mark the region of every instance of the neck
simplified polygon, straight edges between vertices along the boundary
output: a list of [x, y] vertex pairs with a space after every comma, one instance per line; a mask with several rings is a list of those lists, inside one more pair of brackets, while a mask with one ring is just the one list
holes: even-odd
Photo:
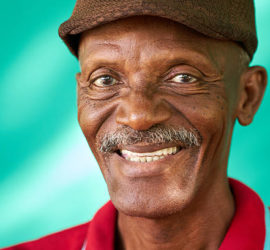
[[224, 237], [232, 219], [234, 212], [234, 202], [227, 179], [226, 181], [216, 183], [197, 194], [194, 200], [182, 210], [172, 215], [162, 218], [152, 218], [132, 217], [119, 212], [118, 219], [118, 231], [116, 240], [117, 244], [117, 249], [133, 250], [140, 249], [156, 250], [161, 249], [181, 249], [186, 250], [208, 249], [206, 250], [218, 249]]

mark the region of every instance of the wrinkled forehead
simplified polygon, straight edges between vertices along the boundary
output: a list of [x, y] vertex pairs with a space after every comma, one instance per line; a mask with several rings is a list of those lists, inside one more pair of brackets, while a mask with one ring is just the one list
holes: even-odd
[[213, 66], [220, 68], [224, 68], [227, 61], [236, 56], [237, 57], [241, 48], [235, 42], [218, 40], [213, 38], [208, 37], [189, 28], [183, 25], [170, 20], [158, 17], [144, 16], [131, 17], [114, 21], [91, 30], [85, 31], [81, 36], [79, 47], [79, 59], [81, 64], [92, 59], [99, 53], [101, 56], [108, 57], [108, 53], [120, 55], [124, 57], [134, 51], [134, 56], [142, 51], [147, 54], [153, 56], [160, 56], [164, 53], [170, 53], [171, 58], [178, 53], [188, 56], [199, 59], [200, 61], [213, 64]]

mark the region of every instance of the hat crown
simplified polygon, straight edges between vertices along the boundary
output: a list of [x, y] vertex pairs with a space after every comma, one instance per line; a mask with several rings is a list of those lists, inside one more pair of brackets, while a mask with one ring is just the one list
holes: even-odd
[[59, 27], [59, 34], [73, 54], [77, 56], [78, 40], [78, 36], [81, 32], [112, 21], [122, 18], [139, 15], [149, 15], [167, 18], [185, 25], [207, 36], [218, 39], [227, 40], [231, 40], [240, 43], [250, 56], [251, 59], [257, 47], [257, 40], [255, 22], [255, 17], [254, 4], [253, 0], [120, 0], [77, 0], [71, 17]]

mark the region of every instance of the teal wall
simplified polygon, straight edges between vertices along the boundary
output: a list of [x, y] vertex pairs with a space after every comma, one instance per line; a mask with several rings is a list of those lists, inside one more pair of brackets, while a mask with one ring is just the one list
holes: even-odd
[[[84, 222], [90, 219], [94, 213], [108, 198], [106, 187], [95, 161], [78, 126], [76, 115], [75, 73], [79, 70], [77, 62], [70, 54], [57, 35], [58, 25], [69, 16], [76, 0], [67, 0], [63, 1], [47, 0], [38, 1], [30, 0], [22, 1], [2, 1], [0, 11], [1, 32], [0, 47], [1, 54], [0, 69], [0, 226], [0, 247], [36, 238], [49, 233]], [[270, 187], [269, 183], [270, 169], [269, 159], [270, 153], [269, 147], [270, 135], [269, 131], [270, 117], [269, 113], [270, 103], [270, 94], [268, 88], [264, 101], [252, 125], [245, 127], [236, 126], [230, 159], [229, 174], [245, 182], [258, 192], [266, 203], [270, 206]], [[259, 41], [259, 48], [252, 64], [261, 64], [270, 70], [270, 32], [269, 28], [270, 16], [270, 0], [256, 0], [257, 10], [257, 21]]]

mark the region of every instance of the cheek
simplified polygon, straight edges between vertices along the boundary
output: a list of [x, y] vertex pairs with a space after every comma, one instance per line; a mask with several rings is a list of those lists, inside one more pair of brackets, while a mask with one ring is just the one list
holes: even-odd
[[214, 134], [221, 130], [222, 130], [223, 127], [226, 119], [227, 109], [226, 103], [216, 100], [215, 97], [208, 97], [206, 101], [204, 102], [194, 110], [194, 117], [197, 117], [193, 120], [198, 124], [199, 128], [199, 129], [202, 134]]
[[228, 103], [224, 97], [220, 95], [213, 95], [208, 97], [203, 106], [202, 104], [196, 113], [197, 121], [195, 122], [199, 124], [199, 129], [202, 135], [204, 142], [208, 144], [207, 146], [209, 150], [215, 152], [218, 147], [222, 147], [226, 145], [228, 141], [227, 139], [231, 129], [230, 122], [230, 115]]
[[113, 100], [108, 101], [106, 100], [95, 100], [91, 99], [88, 95], [83, 92], [83, 90], [79, 90], [78, 93], [78, 102], [77, 100], [78, 108], [78, 120], [81, 128], [83, 132], [87, 139], [96, 139], [96, 137], [98, 133], [103, 127], [104, 123], [108, 122], [109, 117], [113, 114], [113, 111], [115, 107], [115, 104]]
[[99, 152], [97, 144], [97, 139], [100, 133], [105, 134], [106, 128], [114, 129], [115, 124], [113, 121], [114, 111], [117, 104], [114, 100], [106, 101], [99, 101], [90, 99], [87, 95], [85, 95], [79, 91], [78, 94], [78, 120], [82, 131], [95, 157], [101, 168], [102, 172], [105, 165], [104, 158]]
[[179, 99], [171, 99], [170, 101], [173, 106], [176, 107], [177, 111], [184, 116], [187, 120], [191, 122], [194, 127], [202, 134], [203, 140], [207, 138], [209, 134], [214, 134], [221, 130], [226, 122], [228, 114], [228, 105], [227, 101], [223, 95], [219, 94], [211, 94], [207, 95], [202, 95], [183, 97], [180, 102]]
[[204, 169], [211, 172], [212, 167], [216, 166], [217, 164], [222, 166], [226, 159], [228, 151], [224, 150], [229, 148], [232, 129], [233, 126], [232, 113], [229, 107], [229, 103], [227, 99], [225, 91], [219, 88], [219, 92], [215, 92], [204, 95], [198, 95], [183, 97], [181, 99], [177, 98], [173, 98], [167, 99], [177, 111], [179, 117], [184, 117], [200, 134], [202, 138], [202, 143], [199, 155], [199, 165], [205, 165]]
[[[196, 105], [195, 108], [189, 108], [188, 112], [193, 118], [195, 125], [198, 129], [203, 139], [202, 148], [201, 161], [207, 170], [204, 174], [209, 176], [221, 173], [226, 169], [230, 145], [232, 132], [234, 123], [234, 112], [232, 102], [228, 98], [226, 94], [213, 94], [208, 96], [202, 100], [197, 99], [202, 105]], [[219, 165], [219, 168], [215, 167]]]

